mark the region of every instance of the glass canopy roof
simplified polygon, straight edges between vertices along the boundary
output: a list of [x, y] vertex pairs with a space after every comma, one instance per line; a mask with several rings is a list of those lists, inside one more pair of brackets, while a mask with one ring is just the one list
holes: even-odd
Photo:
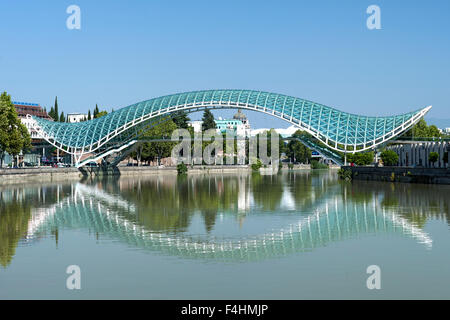
[[150, 123], [162, 115], [168, 115], [180, 110], [195, 111], [204, 108], [239, 108], [259, 111], [285, 120], [308, 132], [332, 149], [340, 151], [350, 151], [357, 152], [369, 149], [400, 134], [416, 123], [431, 107], [421, 109], [401, 115], [380, 117], [373, 117], [351, 114], [317, 103], [303, 99], [285, 95], [253, 90], [206, 90], [174, 94], [151, 99], [128, 106], [108, 114], [98, 119], [77, 123], [66, 123], [54, 122], [34, 117], [35, 127], [44, 138], [54, 145], [71, 153], [94, 151], [115, 137], [126, 132], [136, 131], [135, 126], [146, 122]]

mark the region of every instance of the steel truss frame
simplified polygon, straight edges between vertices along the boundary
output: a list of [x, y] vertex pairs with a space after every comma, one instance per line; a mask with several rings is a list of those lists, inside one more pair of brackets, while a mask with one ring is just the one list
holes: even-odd
[[127, 145], [141, 135], [143, 128], [150, 128], [160, 119], [179, 111], [195, 112], [205, 109], [243, 109], [265, 113], [288, 122], [307, 132], [331, 149], [339, 152], [354, 153], [373, 149], [400, 135], [414, 125], [430, 110], [431, 106], [412, 112], [398, 116], [382, 117], [370, 117], [351, 114], [307, 100], [284, 95], [260, 91], [246, 90], [208, 90], [182, 93], [147, 100], [118, 110], [98, 119], [74, 124], [53, 122], [39, 118], [31, 117], [34, 128], [42, 138], [57, 148], [74, 156], [76, 166], [79, 167], [88, 162], [80, 160], [87, 154], [96, 154], [95, 159], [100, 159], [109, 154], [123, 150], [123, 146]]

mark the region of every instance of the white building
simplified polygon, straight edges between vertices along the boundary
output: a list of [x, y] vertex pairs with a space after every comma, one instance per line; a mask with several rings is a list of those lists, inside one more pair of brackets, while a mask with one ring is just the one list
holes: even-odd
[[13, 101], [14, 106], [19, 117], [23, 125], [25, 125], [29, 132], [33, 142], [36, 142], [40, 137], [34, 129], [32, 125], [33, 121], [27, 116], [29, 115], [53, 121], [49, 116], [45, 110], [37, 103], [17, 102]]
[[[299, 127], [293, 125], [285, 129], [279, 128], [274, 130], [284, 138], [291, 137], [296, 131], [300, 129]], [[270, 131], [272, 129], [264, 128], [259, 128], [261, 129], [257, 129], [251, 130], [250, 134], [251, 136], [255, 136], [262, 133], [266, 131]]]
[[[224, 133], [227, 131], [231, 131], [235, 132], [238, 136], [242, 136], [246, 137], [250, 136], [251, 129], [249, 120], [247, 118], [239, 109], [237, 113], [233, 117], [233, 119], [224, 119], [220, 117], [215, 121], [217, 129], [217, 132]], [[190, 121], [189, 124], [194, 130], [194, 132], [202, 132], [202, 121], [200, 120], [198, 121]]]
[[241, 112], [241, 109], [238, 109], [238, 112], [233, 116], [233, 120], [239, 121], [243, 124], [237, 128], [236, 129], [238, 135], [242, 135], [246, 137], [250, 136], [251, 130], [250, 122], [249, 121], [245, 114]]
[[77, 113], [71, 113], [67, 114], [67, 122], [72, 123], [76, 123], [84, 121], [86, 118], [87, 120], [87, 114]]
[[202, 132], [202, 125], [203, 121], [199, 120], [197, 121], [190, 121], [188, 122], [189, 126], [193, 127], [195, 133], [196, 132]]
[[41, 138], [37, 132], [37, 131], [34, 130], [33, 123], [35, 121], [29, 118], [25, 118], [21, 117], [20, 120], [22, 124], [26, 127], [31, 137], [31, 139], [35, 140]]

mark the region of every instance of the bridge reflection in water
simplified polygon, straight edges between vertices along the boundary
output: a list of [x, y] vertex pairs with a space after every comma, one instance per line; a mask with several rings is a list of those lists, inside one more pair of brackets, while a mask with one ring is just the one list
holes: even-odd
[[[120, 241], [130, 246], [183, 258], [206, 259], [229, 261], [248, 261], [278, 257], [323, 247], [334, 242], [374, 235], [396, 235], [413, 239], [428, 249], [432, 248], [433, 239], [415, 223], [399, 214], [396, 206], [386, 204], [387, 197], [372, 195], [359, 200], [351, 199], [347, 186], [334, 182], [325, 187], [318, 187], [321, 191], [312, 192], [311, 199], [303, 205], [301, 211], [313, 213], [294, 215], [299, 219], [278, 229], [258, 234], [235, 237], [202, 236], [174, 230], [156, 230], [142, 222], [139, 216], [139, 207], [135, 204], [116, 193], [110, 192], [82, 183], [72, 185], [69, 193], [52, 205], [32, 209], [24, 242], [30, 242], [53, 230], [64, 229], [88, 229], [102, 235], [102, 237]], [[236, 194], [239, 198], [254, 197], [249, 190], [247, 178], [243, 178], [244, 184], [240, 184], [240, 191]], [[333, 196], [328, 195], [329, 189], [334, 189]], [[280, 190], [281, 194], [285, 194], [287, 190]], [[285, 199], [283, 203], [293, 202]]]

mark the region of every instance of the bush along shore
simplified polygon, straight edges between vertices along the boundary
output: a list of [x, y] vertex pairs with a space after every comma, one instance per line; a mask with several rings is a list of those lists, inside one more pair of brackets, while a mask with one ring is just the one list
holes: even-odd
[[375, 181], [394, 182], [413, 183], [434, 184], [450, 184], [450, 170], [442, 168], [396, 167], [391, 166], [379, 167], [364, 167], [366, 166], [356, 167], [347, 166], [342, 168], [337, 172], [340, 179], [348, 181], [355, 180]]

